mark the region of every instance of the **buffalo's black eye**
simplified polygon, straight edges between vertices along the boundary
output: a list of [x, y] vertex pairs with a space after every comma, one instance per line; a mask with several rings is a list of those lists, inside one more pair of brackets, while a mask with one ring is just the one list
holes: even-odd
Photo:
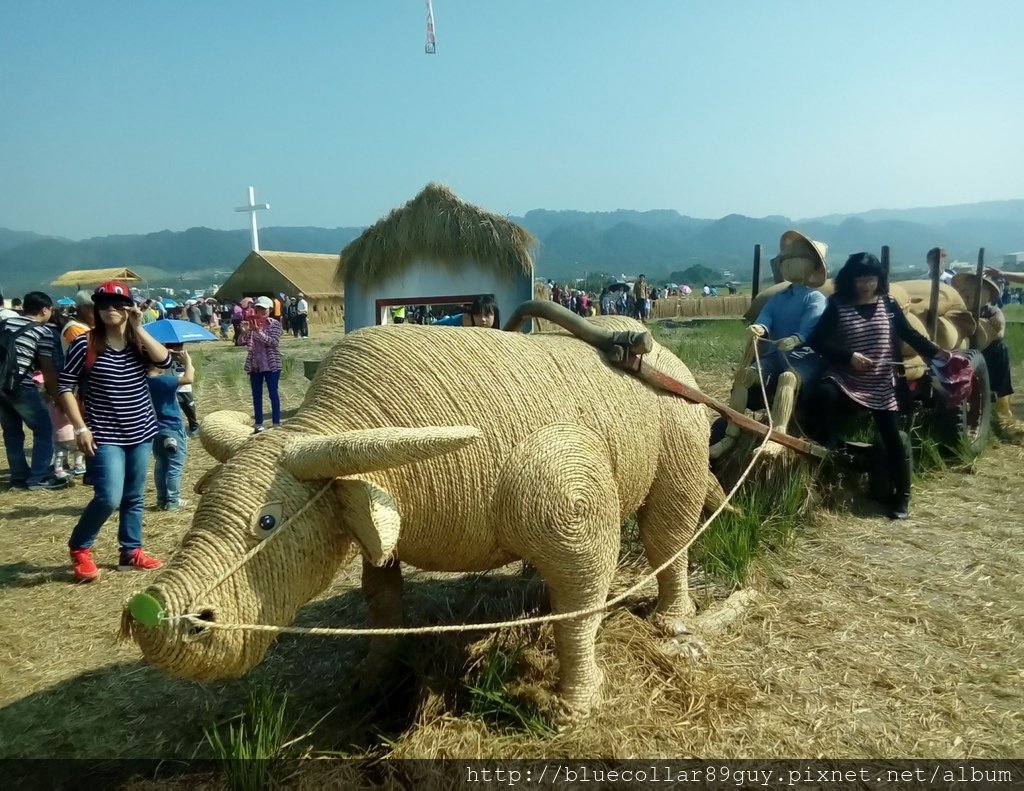
[[276, 525], [276, 520], [274, 516], [270, 514], [266, 514], [260, 517], [259, 522], [260, 527], [265, 530], [272, 530]]

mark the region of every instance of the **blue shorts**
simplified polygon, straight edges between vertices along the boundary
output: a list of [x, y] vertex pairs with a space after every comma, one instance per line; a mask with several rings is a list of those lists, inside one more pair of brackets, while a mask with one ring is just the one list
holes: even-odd
[[[805, 345], [786, 353], [775, 350], [767, 356], [761, 358], [760, 365], [761, 374], [765, 382], [765, 389], [770, 400], [774, 398], [779, 376], [786, 371], [793, 370], [799, 378], [801, 384], [800, 393], [811, 392], [813, 384], [819, 380], [825, 371], [826, 363], [822, 356]], [[748, 398], [748, 409], [759, 409], [763, 407], [759, 383], [750, 388]]]

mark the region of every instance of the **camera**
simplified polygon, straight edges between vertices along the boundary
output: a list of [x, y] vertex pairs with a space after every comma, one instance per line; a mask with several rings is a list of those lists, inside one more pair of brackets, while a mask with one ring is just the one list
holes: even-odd
[[176, 454], [178, 445], [176, 438], [172, 437], [166, 437], [163, 441], [163, 446], [166, 453], [171, 454]]

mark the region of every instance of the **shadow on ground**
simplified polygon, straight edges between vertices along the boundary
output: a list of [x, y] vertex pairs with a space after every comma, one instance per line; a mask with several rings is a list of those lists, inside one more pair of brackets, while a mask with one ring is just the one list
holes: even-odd
[[[467, 647], [481, 636], [479, 631], [426, 637], [397, 638], [393, 671], [363, 662], [369, 642], [361, 638], [337, 638], [284, 635], [275, 642], [262, 663], [242, 679], [206, 684], [168, 677], [141, 661], [117, 663], [67, 679], [0, 709], [0, 758], [18, 757], [195, 759], [215, 757], [204, 736], [204, 728], [223, 726], [242, 712], [248, 685], [259, 684], [287, 694], [291, 734], [314, 733], [296, 748], [364, 755], [411, 727], [422, 696], [442, 685], [451, 687], [456, 697], [468, 659]], [[410, 581], [405, 586], [406, 609], [416, 626], [521, 617], [525, 607], [535, 613], [545, 595], [540, 581], [520, 576], [488, 576]], [[361, 591], [351, 590], [306, 606], [295, 622], [299, 626], [358, 625], [366, 623]], [[128, 761], [124, 767], [126, 779], [139, 770]], [[3, 573], [17, 576], [21, 571], [9, 567]]]

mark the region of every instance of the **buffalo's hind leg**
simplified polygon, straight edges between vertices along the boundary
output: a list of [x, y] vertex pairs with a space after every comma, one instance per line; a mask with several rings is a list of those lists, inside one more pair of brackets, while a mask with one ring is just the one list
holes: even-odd
[[[543, 427], [513, 449], [500, 473], [490, 513], [501, 545], [535, 566], [549, 587], [553, 613], [563, 613], [599, 607], [605, 603], [617, 560], [620, 543], [619, 505], [606, 442], [593, 432], [570, 423]], [[599, 613], [554, 623], [555, 637], [560, 669], [560, 694], [571, 715], [585, 714], [598, 700], [602, 676], [595, 660], [595, 637], [604, 613]]]
[[[684, 548], [694, 535], [708, 491], [709, 475], [706, 444], [702, 446], [691, 421], [678, 414], [663, 414], [662, 424], [664, 428], [663, 447], [654, 481], [646, 499], [637, 514], [640, 538], [652, 569], [657, 568], [679, 554], [658, 576], [658, 601], [651, 620], [668, 636], [690, 633], [686, 623], [696, 612], [688, 591], [688, 553]], [[693, 449], [693, 454], [684, 453], [685, 449]]]

